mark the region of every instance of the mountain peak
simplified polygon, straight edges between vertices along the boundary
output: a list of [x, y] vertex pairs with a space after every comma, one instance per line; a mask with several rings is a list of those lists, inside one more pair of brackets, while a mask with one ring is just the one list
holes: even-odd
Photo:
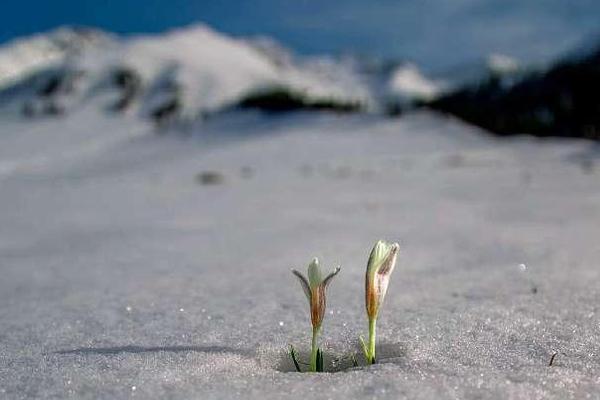
[[70, 26], [61, 26], [50, 31], [13, 40], [0, 46], [0, 88], [7, 86], [41, 69], [64, 62], [70, 56], [81, 53], [87, 49], [104, 45], [114, 40], [113, 36], [103, 31], [94, 28]]

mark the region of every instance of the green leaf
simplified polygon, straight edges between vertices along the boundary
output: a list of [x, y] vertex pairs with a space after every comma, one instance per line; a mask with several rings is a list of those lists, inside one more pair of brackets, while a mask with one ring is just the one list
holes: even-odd
[[324, 355], [322, 351], [320, 352], [320, 356], [321, 372], [325, 371], [324, 370]]
[[293, 345], [289, 345], [290, 348], [289, 353], [290, 357], [291, 357], [294, 364], [295, 368], [297, 372], [302, 372], [299, 365], [297, 358], [297, 353]]
[[361, 336], [359, 336], [359, 338], [364, 355], [367, 362], [368, 363], [370, 363], [370, 359], [371, 359], [368, 349], [363, 337]]
[[323, 357], [323, 353], [320, 348], [317, 351], [317, 361], [316, 372], [323, 372], [324, 370]]

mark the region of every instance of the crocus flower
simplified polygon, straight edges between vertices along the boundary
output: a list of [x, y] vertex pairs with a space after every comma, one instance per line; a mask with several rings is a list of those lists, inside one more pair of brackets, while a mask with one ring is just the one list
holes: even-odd
[[326, 289], [333, 278], [341, 269], [338, 265], [330, 274], [323, 278], [321, 272], [318, 259], [314, 258], [308, 267], [308, 279], [297, 270], [292, 269], [292, 273], [299, 279], [303, 290], [309, 302], [311, 315], [311, 321], [313, 329], [311, 349], [311, 356], [310, 367], [312, 372], [317, 372], [317, 364], [320, 352], [317, 341], [325, 313], [326, 305]]
[[375, 349], [376, 323], [379, 311], [384, 299], [392, 272], [395, 266], [399, 245], [396, 243], [391, 243], [380, 240], [376, 243], [371, 252], [368, 262], [365, 283], [365, 291], [366, 309], [369, 322], [369, 343], [368, 348], [365, 344], [363, 339], [361, 339], [367, 362], [371, 364], [375, 363]]

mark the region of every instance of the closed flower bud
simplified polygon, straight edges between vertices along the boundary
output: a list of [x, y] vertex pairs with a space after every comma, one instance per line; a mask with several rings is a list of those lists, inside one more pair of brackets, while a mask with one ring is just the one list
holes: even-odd
[[389, 280], [395, 266], [399, 245], [396, 243], [391, 243], [383, 241], [378, 241], [375, 245], [371, 252], [368, 262], [365, 285], [366, 289], [366, 306], [367, 314], [369, 319], [376, 319], [380, 308], [383, 302], [389, 282]]
[[369, 332], [368, 345], [361, 336], [360, 339], [366, 359], [369, 364], [374, 364], [376, 361], [376, 324], [379, 311], [383, 303], [391, 274], [395, 266], [399, 245], [396, 243], [391, 243], [380, 240], [376, 243], [371, 252], [368, 262], [365, 283], [365, 289], [366, 309], [369, 322]]

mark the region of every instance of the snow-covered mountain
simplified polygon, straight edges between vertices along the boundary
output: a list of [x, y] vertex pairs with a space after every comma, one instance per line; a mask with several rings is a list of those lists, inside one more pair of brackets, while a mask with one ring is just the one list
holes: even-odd
[[404, 99], [409, 101], [414, 99], [419, 100], [430, 100], [436, 98], [441, 93], [446, 90], [447, 84], [444, 80], [439, 80], [428, 78], [421, 72], [417, 66], [411, 63], [399, 65], [392, 73], [389, 79], [388, 86], [392, 95], [396, 95], [399, 99]]
[[[440, 73], [426, 74], [410, 61], [389, 61], [352, 56], [298, 56], [270, 38], [238, 38], [227, 36], [200, 23], [161, 34], [122, 37], [90, 28], [60, 28], [50, 32], [16, 40], [0, 47], [0, 112], [11, 111], [29, 118], [68, 114], [91, 104], [107, 112], [122, 113], [152, 120], [158, 124], [174, 121], [190, 121], [233, 108], [247, 107], [268, 110], [315, 109], [333, 109], [338, 111], [401, 112], [418, 104], [427, 103], [467, 88], [483, 86], [491, 82], [506, 91], [528, 78], [532, 69], [505, 55], [492, 53], [486, 58]], [[588, 53], [592, 45], [588, 44], [566, 58], [579, 58]], [[537, 66], [538, 73], [552, 67]]]
[[389, 101], [407, 103], [413, 100], [431, 99], [443, 91], [444, 83], [441, 79], [432, 80], [421, 73], [415, 65], [406, 63], [397, 64], [374, 63], [357, 57], [297, 56], [270, 38], [235, 38], [219, 33], [201, 23], [162, 34], [121, 37], [93, 29], [63, 27], [47, 33], [16, 40], [0, 47], [0, 104], [8, 105], [28, 116], [68, 113], [92, 101], [99, 101], [103, 108], [160, 120], [175, 115], [179, 118], [191, 119], [238, 105], [248, 97], [267, 96], [267, 101], [279, 100], [282, 92], [287, 100], [319, 108], [358, 109], [369, 111], [383, 110]]
[[0, 48], [0, 88], [4, 88], [4, 97], [16, 98], [26, 114], [64, 113], [92, 99], [101, 98], [108, 109], [132, 112], [157, 118], [174, 114], [187, 117], [194, 117], [234, 105], [247, 96], [282, 89], [296, 94], [307, 102], [333, 102], [359, 104], [365, 108], [373, 107], [375, 102], [368, 87], [350, 64], [341, 62], [329, 57], [297, 58], [274, 42], [256, 41], [234, 38], [221, 34], [204, 25], [196, 25], [159, 35], [147, 35], [122, 38], [94, 30], [65, 28], [15, 41]]
[[36, 72], [54, 66], [60, 65], [77, 56], [92, 49], [100, 48], [114, 41], [114, 37], [107, 33], [95, 29], [62, 27], [48, 33], [38, 34], [10, 42], [0, 48], [0, 90]]

